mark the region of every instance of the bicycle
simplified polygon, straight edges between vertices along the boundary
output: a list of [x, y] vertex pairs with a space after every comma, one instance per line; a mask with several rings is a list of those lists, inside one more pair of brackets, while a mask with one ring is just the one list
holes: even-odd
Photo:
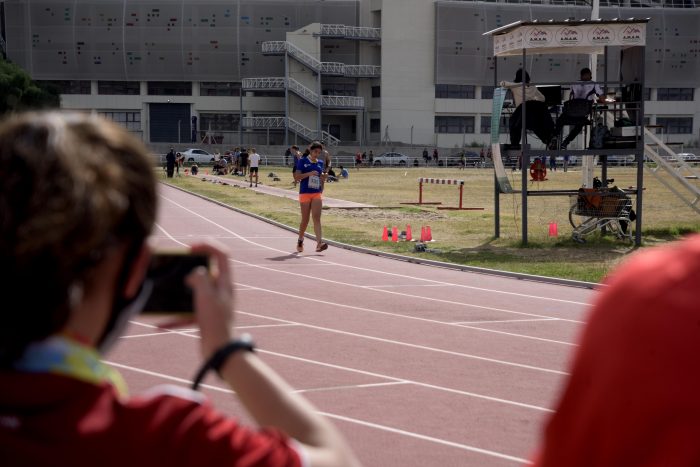
[[[581, 188], [572, 203], [569, 213], [569, 220], [573, 228], [572, 239], [579, 243], [585, 243], [585, 237], [594, 233], [599, 230], [605, 232], [611, 232], [620, 240], [632, 241], [632, 235], [628, 225], [636, 219], [631, 198], [622, 190], [616, 186], [610, 187], [604, 187], [601, 181], [596, 176], [593, 183], [594, 188]], [[608, 179], [605, 183], [612, 183], [615, 179]]]

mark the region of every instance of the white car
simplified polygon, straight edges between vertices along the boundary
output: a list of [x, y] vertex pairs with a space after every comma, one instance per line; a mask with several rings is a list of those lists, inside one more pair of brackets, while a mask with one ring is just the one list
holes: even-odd
[[393, 152], [387, 152], [375, 157], [374, 156], [373, 166], [406, 166], [408, 162], [408, 157], [404, 154]]
[[691, 163], [700, 162], [700, 157], [699, 157], [692, 153], [680, 153], [676, 155], [678, 155], [679, 159], [684, 161], [688, 163]]
[[215, 155], [203, 150], [199, 149], [188, 149], [180, 153], [185, 157], [185, 161], [190, 163], [194, 162], [199, 163], [209, 163], [215, 161]]

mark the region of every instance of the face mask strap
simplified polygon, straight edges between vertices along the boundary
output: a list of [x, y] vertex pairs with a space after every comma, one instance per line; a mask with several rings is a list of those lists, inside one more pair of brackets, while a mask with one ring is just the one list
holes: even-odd
[[98, 348], [101, 352], [105, 352], [115, 342], [123, 328], [131, 317], [140, 312], [148, 299], [153, 287], [152, 283], [146, 286], [146, 281], [142, 284], [138, 293], [133, 297], [128, 299], [123, 296], [124, 291], [135, 261], [143, 243], [137, 242], [130, 245], [126, 252], [115, 291], [115, 296], [110, 317], [108, 322], [102, 335], [98, 342]]

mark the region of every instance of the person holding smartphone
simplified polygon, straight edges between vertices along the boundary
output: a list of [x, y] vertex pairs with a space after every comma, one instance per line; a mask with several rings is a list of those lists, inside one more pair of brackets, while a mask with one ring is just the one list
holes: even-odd
[[294, 179], [300, 185], [299, 197], [301, 216], [297, 246], [297, 252], [303, 252], [304, 235], [310, 219], [313, 218], [314, 230], [317, 242], [316, 253], [328, 249], [328, 244], [322, 241], [322, 230], [321, 221], [323, 185], [327, 176], [325, 160], [321, 156], [323, 149], [321, 142], [313, 141], [308, 149], [309, 153], [300, 159], [297, 163], [294, 174]]
[[[127, 321], [144, 306], [151, 288], [145, 277], [151, 252], [146, 240], [154, 225], [156, 213], [156, 180], [145, 147], [125, 130], [99, 117], [87, 114], [39, 113], [14, 116], [0, 124], [0, 166], [5, 171], [0, 189], [0, 290], [3, 300], [0, 334], [0, 457], [3, 467], [35, 465], [107, 466], [140, 465], [192, 466], [215, 465], [248, 466], [355, 466], [359, 463], [337, 430], [257, 356], [249, 339], [233, 339], [233, 291], [229, 257], [218, 247], [203, 244], [192, 247], [192, 254], [208, 256], [212, 268], [197, 267], [187, 278], [187, 285], [193, 290], [195, 315], [200, 331], [202, 357], [233, 390], [261, 429], [244, 426], [217, 411], [202, 394], [182, 388], [154, 389], [144, 396], [128, 397], [121, 375], [102, 361], [103, 355], [121, 334]], [[35, 292], [40, 277], [43, 292]]]

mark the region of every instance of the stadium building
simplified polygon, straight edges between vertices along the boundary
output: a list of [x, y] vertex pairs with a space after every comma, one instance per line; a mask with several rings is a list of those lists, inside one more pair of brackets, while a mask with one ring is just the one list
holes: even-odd
[[[518, 20], [590, 18], [590, 7], [580, 1], [533, 0], [521, 3], [423, 0], [10, 0], [0, 2], [0, 23], [3, 55], [27, 70], [35, 80], [48, 81], [61, 89], [62, 108], [100, 113], [126, 126], [149, 144], [205, 142], [229, 146], [240, 144], [281, 145], [306, 142], [319, 136], [331, 145], [372, 146], [383, 143], [452, 148], [488, 141], [494, 76], [491, 39], [482, 33]], [[666, 141], [696, 145], [700, 135], [700, 5], [695, 0], [602, 0], [600, 18], [651, 18], [647, 32], [645, 91], [647, 124], [656, 125]], [[586, 55], [528, 57], [527, 69], [535, 81], [575, 81], [589, 60]], [[521, 58], [499, 59], [499, 78], [512, 80]], [[612, 56], [608, 70], [613, 76], [620, 62]]]

